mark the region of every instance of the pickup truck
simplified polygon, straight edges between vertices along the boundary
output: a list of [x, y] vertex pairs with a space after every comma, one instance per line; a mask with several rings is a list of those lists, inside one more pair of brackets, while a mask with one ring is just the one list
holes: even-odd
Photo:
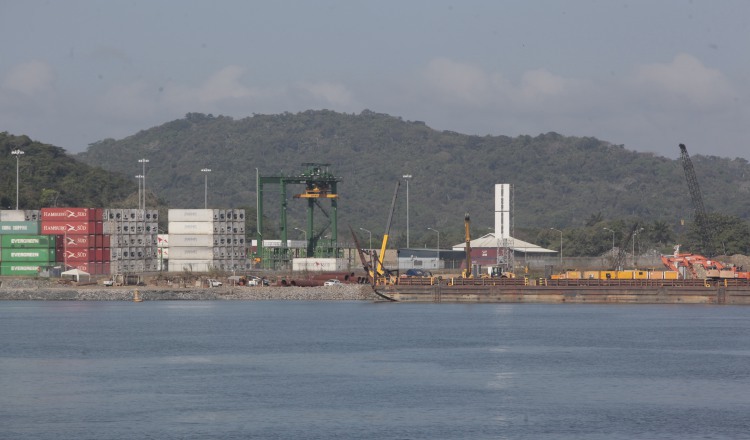
[[222, 283], [219, 281], [215, 279], [208, 279], [209, 288], [210, 287], [218, 287], [222, 286]]
[[112, 279], [107, 279], [102, 282], [103, 285], [107, 287], [110, 287], [114, 285], [114, 280]]

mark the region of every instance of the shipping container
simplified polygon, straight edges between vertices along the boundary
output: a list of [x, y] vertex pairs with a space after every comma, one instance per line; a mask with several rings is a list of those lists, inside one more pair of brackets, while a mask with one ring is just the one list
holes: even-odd
[[2, 235], [0, 238], [0, 248], [45, 248], [52, 249], [56, 247], [56, 237], [47, 235]]
[[168, 261], [168, 272], [182, 272], [186, 271], [193, 272], [208, 272], [214, 268], [216, 264], [213, 260], [180, 260], [172, 258]]
[[0, 234], [7, 235], [40, 235], [40, 223], [37, 221], [4, 221], [0, 223]]
[[54, 235], [75, 235], [86, 234], [84, 235], [94, 234], [96, 230], [96, 222], [92, 221], [79, 221], [63, 222], [41, 221], [41, 234]]
[[634, 275], [634, 271], [630, 270], [626, 270], [628, 271], [617, 271], [616, 276], [617, 279], [633, 279]]
[[599, 271], [584, 271], [583, 274], [583, 278], [586, 279], [599, 279]]
[[96, 260], [94, 248], [71, 248], [65, 250], [64, 257], [63, 261], [67, 263], [76, 262], [87, 262]]
[[[294, 258], [292, 262], [293, 268], [292, 266], [293, 271], [307, 271], [311, 272], [334, 271], [346, 271], [348, 268], [348, 262], [346, 259], [328, 258]], [[580, 272], [578, 272], [579, 276], [580, 278]]]
[[210, 260], [215, 258], [214, 248], [208, 247], [178, 247], [170, 246], [170, 257], [176, 259]]
[[214, 210], [210, 209], [169, 209], [167, 218], [168, 222], [214, 222]]
[[194, 247], [210, 247], [214, 246], [214, 235], [198, 235], [192, 234], [188, 235], [182, 234], [170, 234], [170, 243], [169, 247], [183, 247], [187, 246]]
[[[44, 223], [46, 221], [61, 222], [85, 222], [101, 220], [102, 211], [99, 211], [95, 208], [41, 208], [41, 219]], [[98, 212], [100, 217], [96, 217]]]
[[26, 249], [3, 248], [1, 252], [1, 262], [16, 262], [21, 261], [25, 262], [46, 263], [55, 260], [55, 250], [46, 248]]
[[41, 212], [38, 210], [24, 210], [25, 217], [24, 221], [40, 221], [41, 217]]
[[214, 230], [213, 223], [207, 222], [169, 222], [168, 229], [169, 234], [180, 234], [187, 235], [191, 234], [214, 235]]
[[75, 248], [87, 248], [96, 246], [96, 236], [91, 234], [85, 235], [79, 235], [64, 235], [62, 240], [66, 249]]
[[160, 247], [168, 247], [169, 245], [169, 234], [158, 234], [157, 237], [157, 246]]
[[617, 272], [615, 271], [600, 271], [600, 278], [603, 279], [616, 279], [617, 277]]
[[637, 270], [633, 272], [633, 275], [634, 279], [648, 279], [648, 272], [646, 271]]
[[660, 280], [664, 279], [664, 272], [662, 271], [649, 271], [648, 274], [648, 279], [652, 279], [656, 280], [656, 279]]
[[9, 263], [3, 262], [0, 265], [0, 275], [7, 276], [37, 276], [41, 270], [40, 264], [35, 262], [13, 262]]
[[27, 221], [25, 211], [21, 210], [0, 210], [0, 222], [10, 221], [17, 222], [23, 222]]

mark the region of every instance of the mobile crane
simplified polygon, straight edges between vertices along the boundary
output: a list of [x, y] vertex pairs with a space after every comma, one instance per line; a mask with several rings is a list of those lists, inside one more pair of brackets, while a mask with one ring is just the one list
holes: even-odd
[[396, 185], [393, 196], [391, 207], [382, 241], [380, 252], [370, 250], [369, 255], [369, 261], [364, 252], [354, 231], [350, 228], [354, 240], [364, 269], [368, 276], [372, 286], [379, 284], [391, 284], [396, 282], [397, 278], [397, 272], [384, 268], [384, 258], [387, 247], [394, 212], [400, 183], [400, 180]]

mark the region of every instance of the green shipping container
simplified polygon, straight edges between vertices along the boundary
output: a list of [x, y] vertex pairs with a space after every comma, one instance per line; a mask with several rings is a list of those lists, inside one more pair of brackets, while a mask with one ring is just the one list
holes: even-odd
[[0, 238], [0, 248], [4, 249], [7, 248], [40, 248], [55, 249], [55, 240], [56, 236], [52, 235], [2, 235]]
[[40, 264], [33, 262], [18, 262], [16, 263], [4, 263], [0, 264], [0, 275], [7, 276], [37, 276], [39, 273]]
[[2, 221], [0, 224], [0, 234], [5, 235], [36, 235], [40, 234], [40, 223], [37, 221]]
[[41, 248], [35, 249], [23, 249], [3, 248], [0, 254], [2, 263], [29, 262], [33, 262], [37, 264], [46, 264], [50, 262], [54, 262], [55, 256], [55, 249], [45, 249]]

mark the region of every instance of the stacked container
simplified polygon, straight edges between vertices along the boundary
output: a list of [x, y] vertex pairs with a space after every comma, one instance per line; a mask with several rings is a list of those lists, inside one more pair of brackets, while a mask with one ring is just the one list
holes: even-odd
[[109, 274], [110, 270], [110, 259], [109, 238], [103, 232], [103, 210], [99, 208], [43, 208], [40, 215], [41, 223], [41, 234], [57, 236], [56, 261], [63, 264], [66, 269], [75, 268], [94, 275]]
[[55, 265], [55, 242], [54, 238], [39, 235], [40, 230], [39, 217], [39, 211], [9, 210], [2, 210], [0, 214], [0, 275], [11, 276], [37, 276], [44, 268]]
[[109, 235], [111, 256], [110, 270], [111, 274], [119, 274], [137, 272], [154, 272], [159, 270], [159, 262], [157, 254], [158, 210], [120, 209], [104, 209], [104, 233]]
[[168, 269], [172, 272], [192, 271], [197, 272], [205, 272], [215, 269], [223, 270], [244, 269], [246, 265], [245, 222], [245, 211], [241, 209], [170, 209], [168, 213], [168, 244]]

